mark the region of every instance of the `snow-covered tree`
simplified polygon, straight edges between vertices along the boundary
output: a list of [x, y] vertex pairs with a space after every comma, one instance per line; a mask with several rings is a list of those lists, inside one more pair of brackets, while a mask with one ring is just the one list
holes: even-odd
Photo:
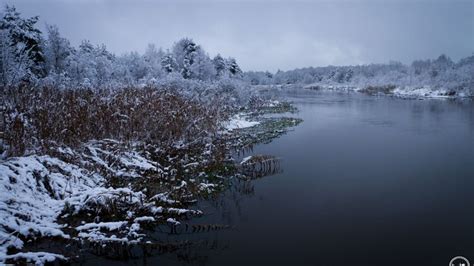
[[165, 54], [161, 48], [159, 49], [158, 50], [154, 44], [149, 44], [143, 56], [144, 58], [145, 63], [147, 67], [147, 72], [148, 78], [158, 78], [163, 76], [163, 71], [162, 67], [161, 62]]
[[163, 70], [167, 73], [170, 73], [178, 71], [178, 64], [177, 64], [175, 59], [171, 53], [168, 53], [164, 55], [161, 61], [161, 66]]
[[226, 71], [226, 62], [224, 58], [219, 54], [217, 54], [213, 59], [212, 61], [216, 72], [217, 77], [220, 77], [224, 75]]
[[5, 30], [0, 30], [0, 84], [4, 86], [14, 85], [18, 83], [23, 79], [28, 77], [30, 73], [30, 69], [32, 62], [26, 53], [18, 54], [15, 53], [15, 47], [12, 47], [9, 32]]
[[195, 63], [195, 59], [198, 53], [197, 51], [201, 48], [191, 39], [187, 38], [183, 38], [174, 44], [172, 51], [180, 72], [185, 79], [192, 78], [191, 66]]
[[436, 59], [437, 60], [432, 61], [431, 65], [430, 74], [433, 78], [437, 76], [441, 73], [446, 71], [450, 68], [453, 67], [454, 64], [450, 58], [443, 54]]
[[19, 63], [24, 63], [19, 60], [20, 58], [24, 59], [24, 55], [26, 54], [28, 60], [31, 60], [31, 63], [27, 63], [30, 72], [38, 76], [43, 76], [45, 73], [43, 66], [44, 60], [43, 52], [41, 49], [41, 31], [35, 27], [38, 20], [38, 16], [25, 19], [21, 17], [19, 12], [12, 6], [7, 5], [0, 21], [0, 30], [5, 30], [8, 34], [8, 39], [13, 50], [14, 55]]
[[191, 78], [192, 78], [205, 81], [214, 79], [216, 76], [216, 70], [212, 61], [208, 55], [201, 49], [199, 49], [194, 57], [194, 61], [192, 65], [190, 67]]
[[419, 75], [428, 70], [431, 64], [431, 61], [429, 60], [416, 60], [412, 62], [411, 66], [414, 71], [415, 76], [416, 75]]
[[242, 73], [242, 71], [234, 58], [228, 58], [226, 64], [228, 68], [229, 73], [234, 76], [240, 76]]
[[94, 46], [88, 41], [83, 41], [76, 52], [72, 54], [68, 71], [69, 76], [74, 80], [76, 85], [88, 87], [101, 87], [107, 85], [113, 75], [113, 65], [115, 62], [115, 56], [106, 50], [106, 45]]
[[71, 55], [73, 49], [70, 45], [69, 41], [61, 36], [59, 32], [58, 27], [54, 25], [47, 25], [47, 38], [44, 45], [44, 50], [46, 69], [47, 73], [63, 73], [66, 69], [69, 55]]
[[125, 55], [121, 57], [122, 59], [122, 63], [126, 65], [129, 72], [135, 83], [143, 79], [147, 76], [148, 72], [148, 67], [145, 60], [141, 55], [136, 52], [132, 52], [130, 53]]
[[44, 58], [41, 46], [41, 31], [35, 27], [39, 17], [33, 17], [25, 19], [21, 17], [19, 12], [16, 11], [15, 7], [7, 5], [0, 19], [0, 28], [2, 39], [2, 56], [2, 83], [5, 84], [31, 78], [32, 76], [41, 77], [45, 75], [44, 66]]

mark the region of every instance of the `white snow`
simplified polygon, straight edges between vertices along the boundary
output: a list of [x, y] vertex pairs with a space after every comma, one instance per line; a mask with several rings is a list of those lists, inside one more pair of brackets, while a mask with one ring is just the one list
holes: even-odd
[[46, 252], [22, 252], [11, 255], [5, 256], [5, 259], [10, 259], [14, 260], [25, 259], [27, 263], [35, 263], [35, 265], [43, 265], [48, 262], [52, 262], [58, 259], [63, 260], [67, 260], [64, 256], [57, 254]]
[[157, 194], [149, 199], [150, 200], [158, 200], [158, 201], [170, 204], [174, 204], [179, 203], [179, 201], [173, 200], [169, 198], [169, 193], [167, 192], [163, 192], [165, 193], [161, 193]]
[[[80, 159], [77, 164], [68, 163], [59, 159], [48, 156], [29, 156], [12, 158], [0, 162], [0, 265], [7, 259], [25, 258], [35, 263], [41, 264], [52, 259], [59, 257], [54, 254], [34, 252], [7, 255], [8, 248], [12, 247], [21, 250], [24, 245], [22, 238], [37, 236], [51, 236], [69, 238], [71, 237], [63, 231], [64, 226], [57, 223], [56, 219], [67, 205], [73, 213], [96, 206], [105, 206], [112, 200], [125, 200], [127, 204], [141, 206], [145, 197], [142, 192], [135, 192], [128, 188], [110, 188], [104, 186], [105, 178], [96, 172], [89, 170], [90, 165], [101, 165], [109, 171], [115, 174], [119, 174], [119, 170], [126, 176], [135, 176], [141, 171], [148, 170], [160, 172], [159, 166], [135, 152], [121, 152], [113, 154], [91, 143], [88, 147], [89, 154], [79, 154], [66, 147], [57, 151]], [[90, 223], [78, 226], [79, 236], [89, 239], [111, 239], [115, 241], [123, 241], [102, 233], [101, 229], [113, 231], [125, 226], [129, 222], [114, 222]], [[132, 229], [139, 228], [139, 224], [132, 226], [129, 231], [137, 236]], [[159, 213], [160, 207], [152, 206], [154, 213]], [[106, 145], [115, 143], [109, 140]], [[116, 164], [120, 161], [122, 166]]]
[[182, 224], [180, 222], [175, 219], [171, 218], [169, 218], [168, 217], [167, 222], [173, 224], [173, 225], [177, 225]]
[[116, 235], [108, 236], [104, 233], [101, 232], [97, 230], [93, 230], [95, 231], [87, 232], [80, 232], [78, 235], [79, 238], [87, 239], [88, 241], [95, 242], [121, 242], [134, 243], [137, 241], [131, 241], [126, 237], [118, 238]]
[[249, 156], [244, 158], [243, 158], [241, 162], [240, 163], [242, 166], [244, 164], [251, 159], [252, 159], [253, 156]]
[[[87, 153], [83, 153], [82, 155], [85, 159], [90, 160], [103, 167], [108, 171], [116, 176], [133, 177], [139, 177], [144, 171], [154, 171], [158, 173], [162, 173], [161, 167], [158, 163], [150, 161], [138, 153], [133, 151], [126, 151], [122, 150], [118, 147], [120, 144], [113, 140], [104, 140], [100, 142], [92, 141], [86, 145]], [[105, 146], [115, 151], [112, 151], [105, 150], [100, 146]], [[126, 168], [126, 172], [122, 170]]]
[[246, 128], [254, 126], [259, 124], [259, 122], [257, 121], [252, 121], [248, 120], [246, 116], [242, 114], [238, 114], [234, 116], [229, 120], [223, 123], [223, 125], [225, 129], [230, 131], [236, 129]]
[[139, 204], [144, 197], [143, 193], [139, 192], [135, 192], [128, 188], [108, 188], [99, 186], [99, 187], [92, 188], [85, 192], [80, 194], [76, 194], [67, 199], [66, 200], [71, 208], [74, 208], [76, 214], [82, 208], [87, 208], [91, 205], [105, 205], [113, 199], [126, 198], [129, 204]]
[[[454, 96], [448, 96], [448, 91], [444, 89], [434, 89], [430, 87], [426, 86], [425, 87], [421, 87], [415, 88], [408, 87], [400, 88], [402, 87], [397, 87], [393, 92], [395, 95], [403, 97], [417, 97], [438, 98], [451, 98]], [[456, 96], [457, 97], [464, 97], [463, 93]]]
[[155, 218], [150, 216], [141, 216], [143, 217], [138, 217], [134, 219], [135, 224], [136, 223], [143, 222], [154, 222], [155, 220]]
[[167, 208], [167, 212], [170, 213], [176, 214], [180, 215], [189, 213], [195, 215], [201, 215], [202, 213], [201, 211], [197, 210], [186, 209], [180, 208]]
[[[61, 230], [62, 226], [56, 223], [56, 218], [63, 208], [65, 199], [74, 194], [80, 194], [99, 184], [99, 176], [84, 172], [78, 167], [47, 156], [30, 156], [26, 157], [13, 158], [0, 164], [0, 262], [6, 258], [6, 251], [9, 246], [13, 246], [19, 249], [23, 247], [23, 242], [18, 235], [25, 237], [32, 235], [70, 237]], [[61, 171], [54, 171], [49, 169], [61, 169]]]
[[275, 107], [279, 105], [280, 103], [280, 101], [276, 100], [271, 100], [267, 102], [262, 106], [267, 107]]
[[211, 193], [212, 191], [216, 186], [215, 184], [204, 183], [200, 183], [198, 186], [198, 187], [200, 191], [204, 191], [208, 193]]
[[154, 214], [163, 213], [164, 208], [160, 206], [159, 207], [153, 206], [150, 207], [150, 212]]
[[76, 227], [76, 230], [80, 231], [94, 229], [107, 229], [108, 231], [112, 231], [120, 229], [122, 227], [128, 223], [129, 222], [124, 221], [121, 221], [117, 222], [109, 222], [93, 223], [89, 223]]
[[157, 170], [157, 167], [154, 165], [148, 160], [137, 153], [135, 152], [126, 152], [120, 159], [121, 163], [128, 167], [137, 167], [144, 170]]

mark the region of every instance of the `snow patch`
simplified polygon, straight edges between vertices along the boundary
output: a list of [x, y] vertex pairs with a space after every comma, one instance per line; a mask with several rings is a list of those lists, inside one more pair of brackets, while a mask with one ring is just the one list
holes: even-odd
[[129, 222], [124, 221], [121, 221], [117, 222], [109, 222], [93, 223], [89, 223], [76, 227], [76, 230], [80, 231], [94, 229], [107, 229], [108, 231], [112, 231], [120, 229], [122, 227], [128, 223]]
[[22, 252], [11, 255], [5, 256], [5, 259], [10, 259], [16, 261], [23, 259], [28, 263], [33, 263], [36, 265], [43, 265], [47, 263], [48, 262], [52, 262], [59, 259], [60, 260], [65, 260], [67, 259], [63, 256], [58, 254], [46, 252]]
[[216, 186], [215, 184], [204, 183], [200, 183], [198, 186], [199, 190], [202, 191], [209, 193], [211, 193]]
[[241, 162], [240, 163], [242, 166], [244, 164], [251, 159], [252, 159], [253, 156], [249, 156], [244, 158], [243, 158]]
[[237, 114], [229, 120], [224, 123], [223, 124], [223, 125], [225, 129], [230, 131], [236, 129], [246, 128], [254, 126], [259, 124], [259, 122], [257, 121], [251, 121], [247, 119], [247, 117], [241, 114]]
[[167, 222], [174, 225], [180, 225], [181, 223], [175, 219], [173, 218], [169, 218], [168, 217]]
[[155, 220], [155, 218], [150, 216], [141, 216], [143, 217], [138, 217], [134, 219], [135, 224], [136, 223], [145, 222], [154, 222]]

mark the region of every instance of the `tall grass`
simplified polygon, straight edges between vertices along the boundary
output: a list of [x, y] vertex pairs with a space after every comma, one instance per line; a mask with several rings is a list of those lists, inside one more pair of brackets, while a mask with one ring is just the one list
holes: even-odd
[[203, 102], [184, 96], [172, 89], [164, 88], [129, 88], [117, 90], [68, 89], [64, 90], [49, 87], [35, 88], [24, 86], [4, 88], [1, 90], [2, 110], [2, 119], [0, 123], [3, 141], [4, 156], [18, 156], [31, 153], [41, 153], [47, 151], [49, 147], [56, 145], [63, 145], [74, 147], [89, 140], [111, 138], [127, 143], [138, 141], [155, 144], [165, 147], [179, 143], [191, 143], [202, 140], [216, 133], [219, 126], [219, 122], [228, 115], [225, 105], [215, 96], [211, 101]]

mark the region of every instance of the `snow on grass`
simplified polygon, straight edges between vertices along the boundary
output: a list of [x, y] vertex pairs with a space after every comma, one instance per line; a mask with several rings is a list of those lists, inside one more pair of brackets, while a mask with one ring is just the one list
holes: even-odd
[[87, 144], [85, 151], [82, 155], [85, 159], [89, 160], [96, 164], [102, 166], [107, 171], [115, 176], [130, 177], [138, 177], [146, 171], [151, 171], [159, 173], [163, 173], [161, 167], [158, 163], [148, 160], [137, 152], [123, 150], [120, 146], [121, 144], [113, 140], [104, 140], [100, 142], [93, 141]]
[[277, 100], [272, 100], [265, 102], [263, 105], [263, 107], [276, 107], [281, 104], [281, 102]]
[[223, 124], [223, 125], [225, 129], [230, 131], [236, 129], [251, 127], [259, 124], [259, 122], [257, 121], [249, 121], [246, 116], [241, 114], [237, 114], [229, 120], [224, 123]]
[[[78, 233], [78, 237], [93, 242], [100, 242], [105, 244], [107, 242], [121, 242], [130, 244], [133, 243], [138, 243], [143, 238], [140, 238], [146, 235], [142, 234], [139, 234], [140, 224], [136, 222], [133, 223], [128, 226], [129, 222], [125, 221], [120, 221], [116, 222], [112, 222], [90, 223], [85, 224], [77, 227], [76, 230], [81, 231]], [[111, 232], [116, 231], [122, 235], [122, 237], [118, 237], [117, 235], [113, 234], [109, 234], [106, 232]]]
[[127, 167], [138, 167], [139, 169], [148, 170], [157, 170], [157, 167], [150, 162], [150, 161], [145, 158], [141, 156], [136, 152], [126, 152], [125, 155], [120, 158], [121, 163]]
[[169, 218], [168, 217], [167, 222], [174, 225], [180, 225], [181, 223], [175, 219], [173, 218]]
[[61, 230], [62, 226], [56, 223], [56, 218], [63, 208], [64, 204], [64, 199], [73, 194], [80, 194], [97, 185], [99, 181], [98, 175], [85, 173], [78, 167], [47, 156], [29, 156], [27, 157], [13, 158], [0, 164], [0, 261], [5, 260], [8, 247], [22, 248], [24, 244], [20, 237], [26, 238], [31, 235], [70, 237]]
[[128, 223], [127, 221], [120, 221], [118, 222], [111, 222], [91, 223], [87, 223], [80, 226], [76, 227], [76, 230], [80, 231], [94, 229], [107, 229], [108, 231], [112, 231], [120, 229]]
[[72, 196], [64, 200], [67, 202], [69, 209], [72, 209], [73, 214], [77, 214], [82, 210], [89, 210], [98, 208], [102, 208], [102, 206], [107, 206], [109, 202], [116, 201], [125, 201], [129, 205], [137, 205], [142, 203], [145, 197], [142, 192], [137, 192], [133, 191], [129, 188], [116, 188], [99, 186], [97, 187], [91, 188], [83, 193], [71, 195]]
[[253, 156], [249, 156], [244, 158], [243, 158], [241, 162], [240, 163], [242, 166], [244, 164], [251, 159], [252, 159]]
[[181, 208], [167, 208], [167, 213], [181, 215], [185, 214], [189, 214], [197, 216], [198, 215], [202, 215], [202, 211], [198, 210], [185, 209]]
[[136, 243], [137, 241], [130, 240], [129, 238], [125, 237], [118, 237], [115, 235], [108, 236], [108, 235], [104, 233], [97, 230], [94, 230], [90, 232], [80, 232], [78, 235], [79, 238], [85, 239], [92, 242], [115, 242], [132, 243]]
[[208, 193], [212, 193], [212, 191], [216, 188], [216, 184], [205, 183], [201, 183], [198, 185], [198, 189], [201, 191]]
[[[129, 206], [141, 206], [145, 197], [142, 192], [133, 191], [129, 188], [117, 188], [105, 187], [105, 177], [88, 168], [92, 165], [101, 165], [109, 172], [116, 174], [125, 171], [124, 176], [134, 176], [141, 172], [135, 171], [161, 171], [156, 163], [152, 162], [135, 152], [122, 152], [114, 154], [90, 144], [87, 154], [74, 153], [70, 148], [61, 148], [59, 152], [79, 159], [75, 164], [66, 162], [49, 156], [30, 156], [11, 158], [5, 161], [0, 161], [0, 264], [4, 263], [6, 259], [12, 260], [23, 259], [40, 265], [55, 259], [65, 259], [60, 255], [42, 252], [19, 253], [7, 255], [7, 251], [10, 247], [21, 250], [25, 244], [24, 240], [30, 237], [54, 237], [71, 238], [63, 230], [65, 226], [58, 223], [57, 219], [66, 207], [70, 210], [63, 217], [85, 210], [97, 208], [102, 208], [112, 202], [124, 201]], [[99, 231], [105, 229], [113, 231], [125, 226], [129, 222], [103, 222], [85, 224], [77, 227], [79, 238], [119, 241], [126, 240], [105, 234]], [[138, 235], [132, 230], [139, 228], [139, 224], [132, 224], [128, 230], [134, 238]], [[118, 171], [117, 167], [124, 168], [123, 170]]]
[[181, 202], [174, 200], [173, 200], [169, 198], [169, 192], [165, 192], [157, 194], [149, 199], [150, 200], [157, 200], [157, 201], [169, 204], [176, 204]]
[[134, 223], [147, 222], [154, 222], [155, 220], [155, 218], [150, 216], [141, 216], [143, 217], [138, 217], [134, 219]]
[[5, 256], [5, 259], [10, 259], [16, 261], [24, 259], [28, 264], [33, 263], [36, 265], [43, 265], [47, 263], [48, 262], [52, 262], [59, 259], [65, 261], [66, 259], [64, 256], [57, 254], [46, 252], [22, 252], [11, 255]]

